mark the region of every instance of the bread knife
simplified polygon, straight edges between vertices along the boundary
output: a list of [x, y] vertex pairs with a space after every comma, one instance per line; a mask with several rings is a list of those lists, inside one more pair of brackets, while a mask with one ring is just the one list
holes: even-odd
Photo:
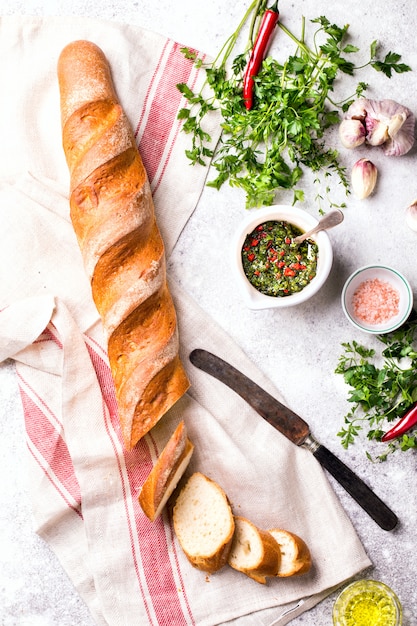
[[219, 357], [203, 349], [194, 349], [189, 356], [190, 360], [193, 365], [211, 375], [229, 387], [245, 400], [248, 404], [270, 424], [295, 444], [307, 448], [327, 471], [338, 481], [351, 496], [370, 516], [381, 528], [388, 531], [394, 529], [398, 522], [397, 516], [359, 477], [329, 450], [315, 439], [310, 432], [310, 426], [299, 416], [234, 367]]

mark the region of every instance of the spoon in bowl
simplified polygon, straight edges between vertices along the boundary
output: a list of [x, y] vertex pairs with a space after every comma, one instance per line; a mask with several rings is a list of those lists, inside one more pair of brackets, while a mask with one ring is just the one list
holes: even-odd
[[323, 216], [319, 221], [316, 226], [309, 231], [298, 236], [293, 239], [293, 243], [298, 244], [302, 243], [306, 239], [312, 235], [320, 231], [329, 229], [341, 223], [344, 219], [344, 215], [342, 211], [338, 209], [331, 211]]

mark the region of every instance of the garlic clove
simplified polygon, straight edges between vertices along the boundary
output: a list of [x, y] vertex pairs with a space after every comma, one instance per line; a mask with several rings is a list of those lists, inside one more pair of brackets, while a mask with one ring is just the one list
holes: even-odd
[[388, 131], [388, 126], [387, 124], [376, 119], [372, 118], [368, 116], [365, 121], [366, 129], [366, 139], [367, 143], [373, 146], [379, 146], [386, 142], [389, 138]]
[[406, 114], [403, 112], [404, 113], [397, 114], [391, 117], [391, 118], [388, 125], [388, 134], [390, 138], [394, 138], [395, 136], [399, 131], [402, 127], [404, 123], [407, 118]]
[[362, 97], [354, 101], [349, 107], [346, 113], [346, 119], [357, 119], [363, 122], [365, 121], [367, 114], [367, 110], [370, 101], [367, 99]]
[[409, 228], [415, 232], [417, 232], [417, 201], [416, 199], [406, 210], [406, 223]]
[[355, 163], [352, 169], [351, 178], [352, 187], [355, 194], [359, 199], [365, 199], [372, 193], [375, 187], [377, 179], [377, 174], [378, 174], [376, 166], [368, 159], [362, 158]]
[[342, 121], [339, 127], [339, 135], [342, 143], [344, 147], [351, 149], [355, 148], [361, 145], [365, 142], [365, 128], [363, 124], [360, 120], [356, 119], [347, 119]]
[[395, 135], [389, 138], [386, 143], [382, 146], [384, 154], [387, 156], [401, 156], [410, 151], [414, 144], [415, 138], [414, 139], [415, 125], [415, 117], [411, 114], [406, 118], [401, 127], [395, 134]]

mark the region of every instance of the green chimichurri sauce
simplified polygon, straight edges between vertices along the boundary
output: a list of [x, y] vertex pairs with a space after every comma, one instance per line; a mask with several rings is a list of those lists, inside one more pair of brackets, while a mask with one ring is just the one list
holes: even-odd
[[259, 225], [250, 233], [246, 237], [242, 249], [242, 261], [245, 274], [252, 285], [263, 294], [276, 297], [284, 297], [300, 291], [315, 277], [317, 270], [318, 248], [317, 244], [311, 240], [307, 240], [298, 245], [293, 243], [293, 239], [303, 231], [286, 221], [268, 221]]

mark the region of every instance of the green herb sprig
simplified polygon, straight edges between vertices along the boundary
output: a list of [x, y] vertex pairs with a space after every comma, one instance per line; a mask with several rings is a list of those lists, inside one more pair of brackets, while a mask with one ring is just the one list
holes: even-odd
[[[204, 65], [199, 57], [195, 59], [197, 66], [205, 68], [207, 82], [201, 92], [195, 93], [183, 82], [177, 87], [187, 100], [187, 106], [181, 109], [178, 117], [183, 120], [183, 131], [191, 135], [191, 146], [186, 155], [192, 164], [207, 165], [210, 161], [217, 172], [217, 176], [206, 184], [219, 190], [227, 180], [230, 185], [244, 190], [247, 208], [272, 204], [281, 190], [293, 190], [293, 203], [304, 200], [304, 191], [298, 185], [305, 169], [313, 171], [315, 184], [320, 188], [329, 176], [336, 175], [346, 195], [350, 192], [344, 166], [340, 164], [337, 150], [325, 146], [325, 131], [340, 121], [340, 111], [346, 110], [351, 102], [365, 92], [368, 86], [365, 82], [358, 83], [355, 92], [341, 102], [335, 103], [332, 97], [336, 79], [342, 74], [352, 75], [368, 65], [390, 77], [392, 73], [410, 71], [410, 67], [400, 62], [401, 56], [391, 52], [382, 59], [377, 56], [378, 47], [375, 41], [371, 44], [369, 60], [359, 68], [347, 58], [350, 54], [358, 52], [358, 48], [345, 42], [349, 26], [340, 27], [331, 23], [324, 15], [310, 21], [316, 26], [312, 45], [307, 44], [305, 34], [305, 19], [302, 20], [301, 36], [297, 37], [280, 21], [278, 26], [296, 44], [295, 52], [282, 62], [267, 56], [255, 81], [255, 104], [249, 112], [245, 109], [242, 93], [242, 78], [254, 36], [253, 29], [266, 4], [265, 0], [253, 0], [241, 22], [212, 63]], [[217, 145], [213, 147], [210, 136], [204, 129], [203, 119], [213, 110], [220, 110], [222, 134]], [[251, 26], [246, 48], [229, 63], [242, 31], [250, 20]], [[322, 213], [324, 204], [344, 207], [345, 203], [337, 204], [330, 199], [329, 185], [325, 185], [325, 193], [317, 193], [316, 200]], [[193, 52], [185, 47], [184, 54], [192, 58]], [[203, 94], [208, 86], [209, 96]]]
[[[409, 322], [398, 330], [386, 335], [377, 335], [378, 340], [386, 347], [378, 354], [375, 349], [366, 347], [355, 341], [341, 344], [345, 352], [340, 356], [335, 372], [343, 375], [345, 382], [350, 388], [347, 399], [353, 406], [344, 418], [344, 425], [338, 433], [344, 448], [348, 448], [364, 430], [367, 430], [366, 436], [370, 440], [380, 441], [386, 425], [402, 417], [405, 412], [417, 399], [417, 351], [415, 344], [417, 337], [417, 320]], [[387, 449], [382, 452], [376, 458], [381, 461], [397, 450], [405, 451], [417, 448], [417, 431], [414, 430], [389, 443]], [[371, 454], [367, 453], [368, 458], [372, 460]]]

